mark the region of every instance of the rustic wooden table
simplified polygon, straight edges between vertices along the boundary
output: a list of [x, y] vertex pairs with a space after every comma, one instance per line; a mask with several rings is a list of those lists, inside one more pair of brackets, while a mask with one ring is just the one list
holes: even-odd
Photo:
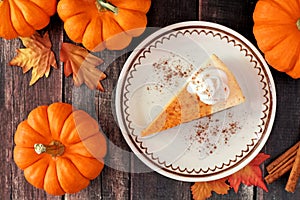
[[[192, 183], [176, 181], [165, 177], [155, 172], [145, 173], [128, 173], [129, 169], [142, 168], [147, 168], [139, 159], [131, 154], [127, 157], [122, 157], [109, 148], [106, 160], [109, 164], [98, 178], [92, 181], [89, 187], [78, 193], [56, 197], [46, 194], [43, 190], [36, 189], [26, 182], [22, 173], [13, 162], [14, 133], [19, 122], [25, 119], [29, 112], [38, 105], [48, 104], [59, 101], [70, 103], [84, 97], [77, 94], [71, 79], [64, 77], [61, 62], [58, 70], [52, 70], [49, 78], [43, 78], [29, 88], [30, 73], [23, 75], [21, 68], [8, 66], [8, 62], [15, 56], [15, 49], [21, 47], [21, 42], [17, 39], [9, 41], [0, 38], [0, 139], [0, 199], [122, 199], [150, 200], [155, 199], [174, 199], [183, 200], [192, 198], [190, 187]], [[252, 31], [253, 24], [252, 15], [257, 0], [191, 0], [187, 1], [177, 0], [152, 0], [151, 8], [148, 14], [148, 27], [163, 27], [178, 22], [193, 20], [201, 20], [215, 22], [229, 27], [243, 35], [253, 43], [256, 44]], [[264, 163], [267, 164], [299, 140], [300, 116], [299, 106], [300, 102], [300, 81], [291, 79], [286, 75], [271, 69], [276, 84], [278, 105], [276, 119], [269, 139], [262, 151], [271, 155], [270, 159]], [[124, 54], [114, 61], [104, 70], [108, 77], [103, 83], [106, 89], [104, 93], [95, 92], [93, 98], [85, 99], [86, 109], [90, 105], [95, 105], [96, 113], [103, 130], [111, 142], [125, 150], [130, 151], [114, 119], [111, 104], [114, 90], [120, 71], [129, 54]], [[231, 190], [228, 195], [223, 196], [214, 194], [211, 199], [277, 199], [300, 199], [300, 183], [294, 194], [287, 193], [284, 189], [288, 177], [287, 173], [274, 183], [268, 186], [269, 192], [267, 193], [258, 188], [242, 186], [237, 195]], [[53, 44], [53, 50], [58, 54], [62, 41], [69, 41], [63, 30], [63, 25], [56, 14], [51, 20], [50, 25], [44, 29], [48, 30]], [[107, 61], [121, 52], [102, 52], [98, 55]]]

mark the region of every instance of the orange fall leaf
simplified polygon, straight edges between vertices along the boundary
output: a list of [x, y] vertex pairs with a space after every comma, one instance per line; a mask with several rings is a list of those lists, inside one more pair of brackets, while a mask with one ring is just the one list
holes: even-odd
[[73, 80], [75, 86], [79, 86], [84, 83], [91, 89], [97, 89], [101, 91], [105, 91], [100, 81], [106, 78], [106, 76], [103, 72], [95, 67], [103, 63], [103, 60], [89, 53], [85, 48], [75, 45], [68, 43], [63, 43], [60, 53], [60, 59], [64, 64], [64, 73], [67, 77], [73, 73]]
[[264, 180], [262, 176], [262, 172], [260, 168], [260, 166], [264, 161], [270, 157], [271, 156], [263, 153], [260, 153], [246, 166], [237, 172], [228, 177], [228, 181], [231, 187], [233, 187], [234, 191], [237, 192], [241, 183], [246, 184], [244, 185], [250, 186], [252, 185], [257, 186], [268, 192], [268, 190], [264, 182]]
[[54, 53], [51, 49], [52, 45], [49, 36], [48, 31], [42, 36], [36, 33], [29, 37], [20, 37], [23, 44], [26, 48], [21, 48], [16, 50], [18, 54], [8, 63], [11, 65], [15, 65], [21, 67], [24, 73], [28, 72], [32, 67], [32, 75], [30, 85], [33, 85], [37, 80], [45, 75], [47, 78], [49, 75], [51, 66], [57, 69], [57, 65]]

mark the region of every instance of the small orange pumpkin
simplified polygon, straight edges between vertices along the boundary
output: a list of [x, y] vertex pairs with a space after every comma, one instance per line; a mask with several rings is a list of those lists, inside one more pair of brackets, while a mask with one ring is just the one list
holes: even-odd
[[300, 78], [300, 0], [291, 0], [287, 1], [281, 0], [259, 0], [256, 5], [253, 15], [254, 25], [253, 31], [259, 48], [263, 52], [268, 63], [274, 68], [281, 72], [285, 72], [293, 78]]
[[10, 39], [18, 37], [18, 36], [25, 37], [31, 36], [35, 31], [35, 30], [39, 30], [43, 28], [48, 25], [50, 21], [50, 17], [56, 12], [56, 7], [57, 3], [56, 0], [28, 0], [24, 1], [14, 0], [0, 0], [0, 36], [6, 39]]
[[48, 106], [39, 106], [30, 112], [27, 119], [19, 124], [14, 139], [15, 143], [14, 154], [14, 160], [18, 167], [24, 170], [24, 175], [27, 181], [37, 188], [43, 189], [48, 193], [54, 195], [62, 195], [66, 193], [75, 193], [88, 186], [89, 182], [100, 174], [104, 166], [103, 158], [106, 153], [106, 141], [104, 136], [99, 129], [98, 124], [92, 117], [82, 110], [74, 110], [70, 104], [62, 103], [55, 103]]
[[110, 1], [102, 0], [87, 0], [83, 1], [71, 0], [60, 0], [57, 7], [58, 14], [64, 23], [64, 28], [69, 38], [75, 42], [84, 44], [82, 45], [89, 50], [95, 51], [99, 51], [105, 48], [112, 50], [119, 50], [128, 46], [131, 41], [132, 37], [137, 37], [143, 33], [147, 23], [147, 19], [146, 14], [150, 8], [151, 0], [108, 0]]

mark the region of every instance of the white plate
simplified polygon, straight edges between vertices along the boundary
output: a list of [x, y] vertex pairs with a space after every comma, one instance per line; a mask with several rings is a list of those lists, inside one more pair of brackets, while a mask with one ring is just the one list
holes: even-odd
[[[250, 162], [260, 151], [268, 139], [274, 119], [276, 106], [276, 98], [274, 82], [268, 66], [259, 52], [249, 41], [235, 31], [217, 24], [199, 21], [193, 21], [175, 24], [162, 29], [149, 36], [133, 51], [123, 67], [116, 89], [116, 109], [117, 119], [124, 138], [132, 150], [147, 166], [161, 174], [177, 180], [194, 182], [216, 180], [227, 176], [239, 170]], [[234, 74], [246, 98], [246, 102], [230, 109], [182, 125], [145, 138], [140, 137], [141, 130], [148, 124], [184, 83], [187, 77], [213, 53], [216, 54], [228, 67]]]

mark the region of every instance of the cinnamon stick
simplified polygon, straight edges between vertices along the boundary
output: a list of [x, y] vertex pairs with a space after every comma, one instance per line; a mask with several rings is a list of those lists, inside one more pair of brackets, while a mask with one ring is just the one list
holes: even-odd
[[286, 185], [285, 190], [289, 192], [295, 192], [296, 187], [300, 174], [300, 148], [298, 148], [294, 163], [290, 174], [289, 177], [288, 181]]
[[271, 173], [265, 177], [265, 181], [269, 184], [273, 183], [275, 181], [279, 178], [284, 174], [291, 170], [294, 162], [295, 160], [295, 153], [293, 157], [292, 157], [286, 162], [278, 167], [276, 167], [276, 170], [273, 170], [272, 173]]
[[266, 171], [270, 174], [265, 177], [265, 181], [269, 184], [273, 183], [273, 182], [279, 178], [284, 174], [291, 170], [296, 157], [297, 152], [300, 145], [300, 141], [298, 142], [290, 148], [284, 153], [272, 162], [266, 167]]
[[300, 145], [300, 141], [298, 142], [284, 153], [271, 163], [266, 167], [267, 172], [270, 174], [271, 174], [277, 170], [285, 163], [293, 157], [295, 157], [296, 154], [299, 146]]

